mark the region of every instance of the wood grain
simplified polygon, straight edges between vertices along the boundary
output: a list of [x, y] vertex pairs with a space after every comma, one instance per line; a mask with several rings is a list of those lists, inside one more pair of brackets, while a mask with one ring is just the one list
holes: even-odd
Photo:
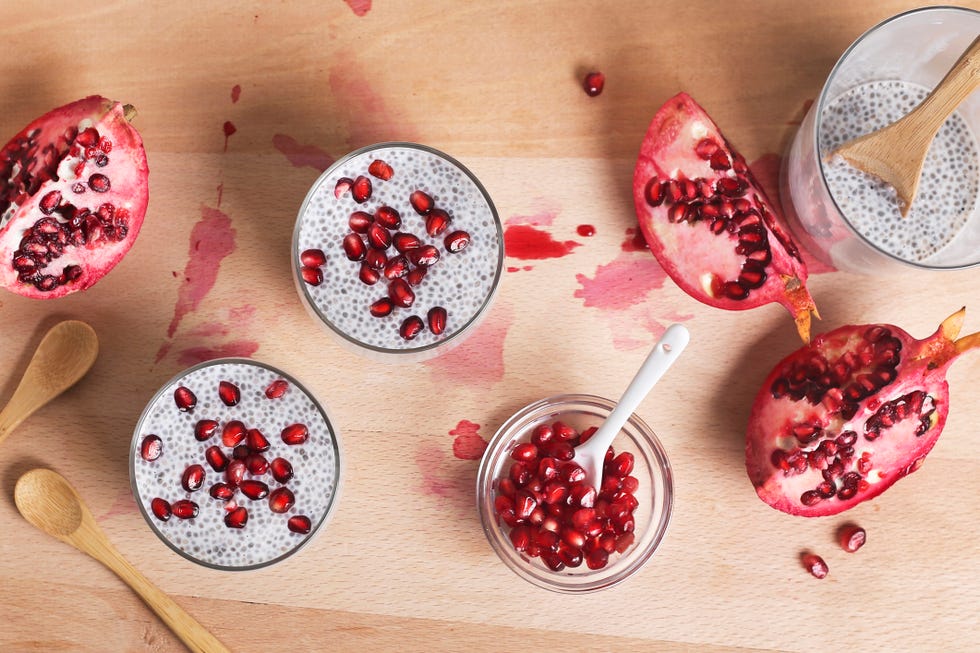
[[[53, 467], [74, 485], [120, 553], [234, 651], [535, 649], [707, 651], [980, 650], [975, 611], [980, 602], [980, 470], [972, 386], [980, 377], [980, 356], [966, 356], [950, 370], [951, 412], [945, 433], [921, 470], [875, 501], [838, 518], [806, 520], [780, 514], [758, 501], [744, 472], [744, 430], [752, 398], [770, 367], [799, 344], [791, 318], [778, 306], [728, 313], [699, 304], [671, 284], [647, 252], [623, 251], [635, 224], [630, 183], [639, 142], [656, 108], [681, 89], [700, 101], [773, 191], [781, 153], [840, 53], [869, 26], [917, 4], [905, 1], [792, 3], [779, 1], [439, 2], [377, 0], [359, 17], [365, 2], [330, 0], [275, 3], [50, 2], [42, 8], [7, 3], [0, 31], [9, 56], [0, 61], [0, 133], [11, 135], [51, 107], [97, 92], [136, 105], [150, 165], [150, 210], [136, 246], [114, 271], [84, 294], [48, 303], [1, 296], [0, 401], [8, 399], [42, 335], [60, 319], [83, 319], [99, 333], [101, 355], [84, 380], [25, 421], [0, 449], [0, 650], [180, 650], [180, 643], [111, 572], [24, 523], [11, 501], [15, 480], [33, 466]], [[378, 366], [339, 346], [304, 312], [287, 271], [295, 215], [322, 162], [386, 138], [417, 140], [456, 156], [483, 181], [505, 221], [533, 223], [557, 241], [579, 243], [564, 257], [528, 261], [513, 257], [487, 320], [461, 348], [422, 366]], [[235, 575], [203, 569], [175, 555], [146, 527], [131, 497], [127, 468], [128, 448], [139, 413], [162, 383], [202, 355], [250, 350], [252, 356], [296, 374], [325, 403], [340, 431], [346, 470], [338, 507], [326, 529], [299, 554], [269, 569]], [[466, 419], [485, 440], [517, 409], [542, 397], [570, 391], [618, 397], [661, 329], [677, 320], [692, 331], [688, 351], [637, 411], [659, 434], [675, 471], [675, 514], [663, 546], [641, 572], [620, 586], [588, 597], [553, 595], [525, 583], [496, 560], [481, 531], [473, 497], [477, 460], [456, 458], [457, 427]], [[965, 332], [980, 331], [975, 269], [933, 276], [912, 272], [883, 281], [835, 272], [813, 273], [810, 286], [822, 316], [815, 333], [848, 323], [888, 322], [922, 338], [958, 307], [968, 305]], [[189, 259], [208, 252], [212, 210], [228, 217], [235, 251], [217, 261], [215, 284], [186, 312], [177, 311]], [[868, 529], [868, 545], [848, 555], [833, 542], [836, 527], [852, 519]], [[802, 550], [818, 551], [831, 567], [828, 578], [817, 582], [798, 563]], [[589, 99], [580, 87], [581, 74], [594, 67], [607, 74], [604, 94]], [[580, 224], [595, 225], [595, 237], [578, 237]], [[225, 120], [238, 129], [225, 143]]]

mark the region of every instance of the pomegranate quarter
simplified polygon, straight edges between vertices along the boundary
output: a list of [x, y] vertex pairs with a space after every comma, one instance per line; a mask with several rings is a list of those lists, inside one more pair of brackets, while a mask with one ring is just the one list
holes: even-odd
[[[188, 559], [213, 568], [238, 570], [265, 566], [291, 555], [313, 535], [334, 507], [341, 477], [338, 438], [323, 407], [294, 379], [266, 365], [242, 359], [220, 359], [193, 367], [171, 380], [148, 404], [135, 430], [130, 463], [134, 492], [148, 524], [169, 547]], [[192, 409], [182, 409], [186, 402], [175, 401], [174, 389], [183, 389], [196, 398]]]
[[96, 95], [59, 107], [33, 121], [9, 141], [0, 152], [0, 286], [24, 296], [37, 299], [56, 298], [91, 287], [120, 262], [132, 246], [140, 230], [148, 202], [148, 168], [141, 136], [129, 122], [136, 112], [132, 107]]
[[667, 274], [689, 295], [709, 305], [729, 310], [745, 310], [773, 302], [783, 304], [792, 314], [803, 342], [809, 341], [811, 316], [817, 316], [817, 309], [806, 287], [807, 270], [798, 248], [742, 156], [732, 147], [709, 116], [690, 96], [680, 93], [666, 102], [654, 116], [642, 144], [633, 179], [634, 203], [640, 227], [651, 250]]
[[964, 308], [947, 318], [933, 335], [919, 341], [897, 326], [882, 324], [845, 326], [821, 335], [780, 362], [768, 375], [754, 401], [747, 430], [746, 470], [760, 498], [775, 508], [791, 514], [813, 517], [837, 514], [881, 494], [895, 482], [920, 468], [944, 427], [950, 407], [946, 371], [961, 353], [980, 347], [980, 332], [958, 339], [965, 313]]

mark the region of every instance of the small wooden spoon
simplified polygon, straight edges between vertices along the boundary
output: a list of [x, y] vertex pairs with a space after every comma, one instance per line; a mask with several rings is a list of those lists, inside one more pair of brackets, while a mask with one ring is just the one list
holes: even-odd
[[70, 320], [58, 323], [47, 332], [35, 352], [19, 384], [8, 403], [0, 413], [0, 443], [4, 440], [18, 425], [37, 410], [72, 386], [83, 377], [95, 362], [99, 348], [97, 336], [91, 326], [81, 321]]
[[191, 651], [200, 652], [229, 651], [211, 633], [141, 574], [112, 546], [75, 490], [63, 477], [51, 470], [39, 468], [27, 472], [17, 480], [14, 495], [16, 507], [25, 519], [39, 529], [91, 556], [115, 573], [133, 589], [154, 612], [160, 617]]
[[831, 157], [839, 155], [853, 166], [883, 180], [894, 188], [902, 205], [900, 210], [903, 216], [907, 216], [916, 195], [924, 160], [931, 144], [942, 125], [959, 104], [980, 85], [980, 36], [978, 36], [934, 90], [911, 112], [897, 121], [879, 130], [863, 136], [842, 145], [831, 153]]

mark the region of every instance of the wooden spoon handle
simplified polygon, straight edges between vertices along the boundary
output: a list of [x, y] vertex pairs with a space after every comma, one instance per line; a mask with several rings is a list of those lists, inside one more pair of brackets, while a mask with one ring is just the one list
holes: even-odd
[[980, 84], [980, 36], [978, 36], [961, 56], [947, 74], [924, 101], [908, 116], [910, 122], [915, 122], [917, 128], [932, 134], [936, 133], [949, 116]]
[[[139, 595], [142, 599], [190, 650], [196, 653], [230, 652], [227, 648], [211, 633], [172, 599], [147, 579], [134, 567], [104, 538], [87, 538], [86, 546], [79, 546], [115, 573]], [[79, 542], [72, 542], [78, 547]]]

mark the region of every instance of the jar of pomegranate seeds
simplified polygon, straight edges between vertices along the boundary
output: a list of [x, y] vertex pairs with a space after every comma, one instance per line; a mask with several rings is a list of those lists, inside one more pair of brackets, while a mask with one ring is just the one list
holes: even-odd
[[575, 447], [588, 439], [615, 407], [615, 403], [597, 396], [568, 394], [543, 399], [521, 409], [499, 428], [482, 458], [477, 479], [477, 505], [485, 535], [496, 554], [515, 573], [531, 583], [556, 592], [573, 593], [590, 592], [614, 586], [636, 573], [655, 553], [667, 530], [672, 508], [672, 473], [665, 451], [651, 428], [634, 414], [615, 440], [604, 464], [603, 477], [598, 488], [584, 483], [584, 471], [575, 461]]

